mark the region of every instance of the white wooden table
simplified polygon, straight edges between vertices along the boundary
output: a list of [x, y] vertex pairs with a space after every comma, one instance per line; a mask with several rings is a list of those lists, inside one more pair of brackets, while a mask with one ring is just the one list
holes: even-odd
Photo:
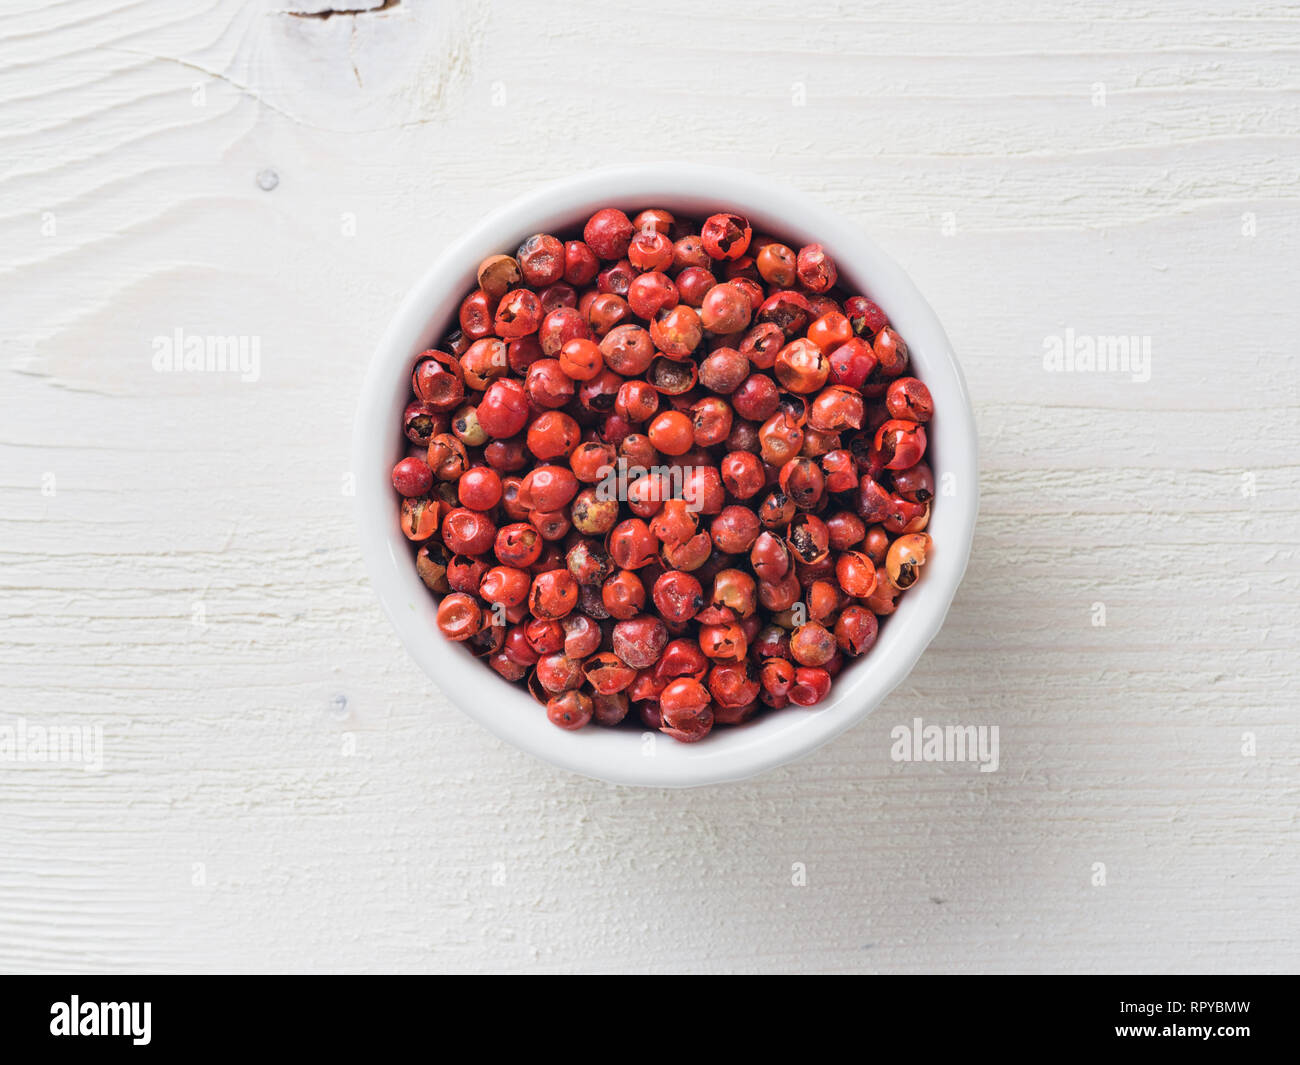
[[[0, 22], [2, 342], [0, 525], [0, 727], [102, 729], [102, 771], [73, 762], [0, 761], [0, 968], [7, 970], [1277, 971], [1300, 968], [1297, 693], [1300, 524], [1296, 264], [1300, 227], [1300, 7], [1293, 3], [1035, 4], [658, 3], [655, 16], [604, 3], [469, 5], [349, 0], [384, 11], [326, 16], [319, 0], [246, 4], [192, 0], [4, 0]], [[353, 401], [375, 339], [406, 287], [445, 242], [502, 199], [594, 164], [667, 157], [744, 166], [806, 189], [875, 235], [928, 293], [961, 355], [982, 428], [983, 508], [968, 575], [944, 631], [911, 677], [866, 723], [801, 763], [747, 783], [684, 794], [615, 788], [560, 773], [504, 746], [463, 718], [399, 650], [361, 568], [346, 489]], [[1000, 726], [1001, 769], [891, 762], [889, 730], [914, 719]], [[154, 371], [155, 340], [177, 331], [258, 341], [258, 377]], [[1046, 371], [1043, 360], [1069, 337], [1138, 336], [1150, 344], [1150, 375]]]

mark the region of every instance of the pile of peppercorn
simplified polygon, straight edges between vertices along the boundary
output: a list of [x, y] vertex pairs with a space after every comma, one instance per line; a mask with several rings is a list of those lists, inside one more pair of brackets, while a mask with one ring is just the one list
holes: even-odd
[[402, 429], [413, 449], [393, 470], [402, 530], [418, 547], [414, 566], [439, 601], [437, 626], [510, 681], [524, 684], [561, 728], [620, 724], [632, 710], [642, 723], [687, 743], [768, 709], [823, 701], [846, 659], [864, 654], [927, 558], [933, 475], [924, 458], [933, 403], [926, 385], [908, 373], [908, 347], [873, 300], [841, 289], [835, 264], [819, 243], [796, 248], [754, 233], [743, 216], [718, 212], [699, 224], [653, 208], [634, 216], [606, 207], [589, 218], [578, 240], [540, 233], [482, 263], [459, 312], [459, 327], [417, 359]]

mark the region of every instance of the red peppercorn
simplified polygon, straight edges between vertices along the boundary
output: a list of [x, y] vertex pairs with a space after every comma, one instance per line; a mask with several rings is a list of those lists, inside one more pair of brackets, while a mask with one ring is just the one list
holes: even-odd
[[906, 371], [909, 361], [907, 344], [893, 328], [885, 327], [876, 334], [872, 347], [873, 353], [878, 361], [881, 370], [887, 377], [898, 377]]
[[612, 695], [623, 691], [630, 686], [636, 676], [636, 671], [624, 664], [611, 651], [594, 655], [583, 664], [583, 673], [595, 693], [602, 695]]
[[584, 539], [577, 542], [570, 548], [566, 556], [566, 566], [579, 585], [586, 586], [600, 587], [613, 570], [614, 566], [604, 546], [597, 541]]
[[494, 336], [475, 341], [460, 358], [459, 364], [464, 383], [476, 391], [483, 391], [491, 381], [505, 374], [509, 368], [506, 343]]
[[457, 554], [480, 555], [491, 549], [495, 541], [497, 530], [490, 518], [481, 512], [463, 507], [459, 507], [451, 510], [442, 521], [441, 536], [448, 549]]
[[413, 375], [413, 389], [418, 399], [435, 412], [449, 411], [460, 405], [464, 397], [464, 385], [463, 372], [457, 362], [445, 363], [449, 357], [437, 352], [431, 352], [436, 357], [423, 359], [416, 365]]
[[530, 611], [537, 617], [553, 619], [562, 618], [576, 606], [578, 594], [578, 583], [566, 569], [556, 569], [539, 574], [533, 579], [528, 599]]
[[637, 275], [637, 271], [627, 259], [621, 259], [600, 272], [596, 279], [596, 292], [602, 294], [613, 294], [626, 299], [632, 281]]
[[575, 393], [574, 381], [564, 371], [558, 360], [544, 358], [536, 361], [529, 366], [525, 383], [526, 393], [526, 400], [541, 409], [558, 409], [568, 403]]
[[698, 528], [698, 519], [687, 501], [680, 499], [670, 499], [665, 502], [650, 525], [650, 529], [654, 536], [664, 543], [679, 544], [694, 536]]
[[414, 541], [424, 541], [437, 532], [439, 513], [438, 505], [433, 501], [426, 499], [406, 498], [401, 502], [399, 524], [407, 538]]
[[518, 286], [524, 280], [518, 262], [510, 256], [498, 254], [490, 256], [481, 263], [477, 272], [477, 279], [480, 289], [491, 299], [499, 299], [507, 291]]
[[763, 280], [779, 288], [784, 289], [794, 285], [797, 279], [796, 268], [796, 253], [786, 245], [773, 242], [763, 246], [756, 258], [756, 267]]
[[577, 446], [569, 457], [571, 470], [578, 481], [585, 484], [594, 484], [604, 479], [615, 460], [614, 450], [610, 445], [597, 441], [589, 441]]
[[812, 706], [823, 700], [830, 691], [831, 677], [825, 669], [813, 667], [800, 667], [795, 670], [795, 679], [788, 692], [790, 702], [803, 706]]
[[698, 376], [696, 363], [680, 361], [675, 358], [662, 356], [654, 359], [647, 375], [648, 382], [661, 394], [673, 396], [682, 395], [688, 392], [695, 386]]
[[592, 282], [599, 270], [599, 259], [583, 241], [571, 240], [564, 244], [564, 282], [577, 287], [586, 286]]
[[679, 623], [688, 621], [697, 614], [704, 604], [703, 593], [699, 581], [691, 574], [676, 570], [668, 570], [655, 581], [652, 592], [652, 598], [656, 609], [666, 622]]
[[759, 429], [760, 453], [763, 461], [779, 468], [798, 454], [803, 444], [805, 434], [795, 419], [785, 412], [779, 412], [768, 419]]
[[878, 634], [878, 622], [876, 616], [868, 609], [858, 606], [851, 606], [842, 611], [833, 629], [838, 648], [844, 653], [853, 656], [858, 656], [869, 650], [874, 644]]
[[528, 571], [508, 566], [498, 566], [487, 570], [479, 582], [478, 594], [486, 602], [507, 607], [516, 606], [526, 601], [530, 587], [530, 577]]
[[928, 503], [912, 503], [895, 493], [889, 497], [889, 511], [880, 522], [887, 532], [897, 534], [913, 533], [922, 531], [928, 523], [930, 508]]
[[608, 208], [596, 212], [586, 223], [583, 233], [583, 240], [596, 255], [605, 260], [618, 260], [626, 254], [635, 229], [625, 213], [616, 209]]
[[808, 408], [808, 425], [819, 432], [832, 434], [861, 427], [864, 416], [864, 404], [860, 393], [854, 389], [843, 386], [832, 385], [820, 391]]
[[502, 490], [500, 476], [489, 467], [476, 467], [467, 471], [460, 479], [457, 486], [459, 500], [462, 506], [478, 511], [488, 511], [500, 501]]
[[877, 358], [868, 344], [859, 338], [855, 337], [831, 350], [829, 358], [830, 371], [829, 380], [831, 384], [860, 390], [877, 366]]
[[796, 507], [793, 501], [779, 488], [764, 497], [758, 505], [757, 512], [761, 525], [766, 529], [784, 529], [796, 515]]
[[661, 717], [660, 731], [679, 742], [688, 743], [697, 742], [705, 737], [712, 729], [715, 718], [711, 708], [706, 707], [702, 712], [685, 719], [679, 718], [672, 723]]
[[712, 515], [720, 513], [725, 503], [726, 493], [718, 470], [714, 466], [692, 465], [685, 469], [681, 481], [681, 496], [702, 515]]
[[454, 591], [476, 595], [483, 576], [490, 567], [485, 560], [465, 555], [453, 555], [448, 561], [446, 575], [448, 585]]
[[699, 364], [699, 382], [711, 391], [724, 395], [728, 395], [737, 389], [749, 374], [749, 360], [734, 348], [720, 347], [709, 353]]
[[790, 523], [786, 537], [786, 543], [795, 557], [800, 561], [810, 565], [826, 558], [829, 552], [829, 533], [824, 522], [814, 514], [800, 513]]
[[670, 212], [661, 208], [648, 208], [638, 213], [632, 220], [634, 228], [639, 232], [653, 232], [668, 235], [676, 223], [675, 216]]
[[690, 355], [700, 343], [703, 333], [703, 327], [697, 312], [688, 305], [680, 305], [658, 312], [650, 323], [650, 334], [656, 347], [667, 355], [682, 358]]
[[638, 569], [651, 563], [655, 558], [657, 542], [646, 523], [638, 518], [630, 518], [616, 525], [609, 534], [607, 546], [611, 556], [620, 568], [629, 569]]
[[780, 327], [771, 322], [761, 322], [746, 332], [739, 345], [739, 350], [756, 370], [771, 370], [777, 356], [786, 343], [786, 335]]
[[747, 651], [747, 642], [742, 629], [738, 624], [701, 625], [699, 633], [700, 647], [705, 656], [711, 659], [728, 661], [743, 659]]
[[657, 464], [660, 458], [659, 454], [650, 441], [648, 436], [640, 433], [629, 433], [619, 445], [618, 450], [619, 457], [623, 458], [628, 468], [637, 466], [648, 468]]
[[760, 523], [757, 515], [751, 510], [745, 507], [733, 505], [724, 508], [713, 521], [710, 530], [711, 537], [718, 550], [726, 554], [737, 554], [749, 551], [761, 531]]
[[638, 275], [628, 286], [625, 297], [632, 312], [641, 318], [648, 320], [653, 319], [661, 310], [670, 309], [678, 304], [680, 299], [678, 287], [665, 273], [653, 271]]
[[620, 324], [627, 322], [633, 315], [631, 308], [623, 297], [611, 292], [597, 295], [590, 303], [587, 310], [587, 317], [593, 331], [597, 336], [603, 337]]
[[468, 594], [454, 592], [445, 596], [439, 605], [437, 612], [437, 624], [441, 632], [449, 639], [459, 642], [468, 639], [479, 631], [483, 623], [482, 613], [476, 601]]
[[660, 693], [660, 710], [665, 722], [677, 727], [684, 719], [696, 716], [709, 707], [711, 699], [709, 691], [700, 681], [689, 677], [680, 677], [669, 682]]
[[593, 712], [592, 698], [585, 693], [577, 691], [566, 691], [548, 700], [546, 705], [548, 719], [554, 724], [567, 730], [575, 730], [584, 727], [590, 722]]
[[662, 619], [643, 614], [627, 620], [617, 622], [613, 628], [612, 643], [613, 652], [626, 664], [636, 669], [646, 669], [655, 664], [668, 641], [668, 633]]
[[930, 466], [924, 462], [919, 462], [911, 467], [893, 472], [893, 481], [895, 493], [903, 499], [910, 502], [920, 504], [928, 502], [934, 496], [934, 485], [933, 476]]
[[496, 310], [494, 321], [494, 327], [497, 335], [506, 339], [514, 339], [537, 331], [543, 318], [543, 313], [540, 300], [535, 293], [527, 289], [515, 289], [505, 294]]
[[621, 385], [615, 401], [615, 411], [630, 422], [637, 423], [645, 422], [655, 414], [659, 406], [659, 394], [644, 381], [626, 381]]
[[561, 348], [558, 361], [561, 370], [570, 378], [577, 381], [589, 381], [597, 376], [604, 368], [604, 362], [600, 347], [590, 339], [578, 338], [569, 341]]
[[513, 437], [524, 429], [529, 415], [528, 396], [520, 382], [510, 379], [498, 379], [489, 386], [477, 408], [478, 423], [488, 436], [500, 439]]
[[666, 271], [672, 266], [674, 254], [674, 245], [666, 235], [652, 229], [639, 229], [630, 241], [626, 254], [632, 265], [641, 271]]
[[417, 445], [427, 447], [428, 442], [435, 433], [446, 431], [447, 426], [446, 417], [422, 401], [417, 399], [408, 404], [403, 414], [403, 430], [408, 439]]
[[891, 383], [886, 393], [886, 405], [892, 417], [896, 419], [921, 423], [929, 421], [933, 413], [933, 401], [929, 390], [925, 384], [915, 377], [900, 377]]
[[520, 487], [521, 496], [530, 509], [544, 511], [555, 511], [567, 506], [578, 492], [578, 482], [571, 469], [562, 466], [547, 465], [536, 467], [526, 475]]
[[706, 293], [700, 305], [699, 316], [704, 328], [714, 334], [728, 334], [738, 332], [748, 326], [752, 310], [749, 298], [740, 287], [733, 283], [724, 283], [715, 286]]
[[731, 406], [720, 397], [705, 397], [691, 406], [691, 419], [694, 447], [707, 448], [720, 444], [726, 440], [730, 433], [733, 419]]
[[826, 292], [834, 286], [837, 280], [837, 270], [835, 264], [820, 244], [811, 244], [801, 248], [798, 252], [796, 270], [799, 281], [808, 289], [817, 293]]
[[493, 331], [493, 317], [498, 304], [498, 299], [485, 293], [482, 289], [478, 289], [466, 296], [459, 309], [458, 319], [465, 340], [472, 341], [491, 335]]
[[757, 608], [757, 583], [751, 575], [739, 569], [724, 569], [715, 574], [707, 611], [710, 615], [710, 619], [700, 618], [704, 620], [712, 620], [715, 616], [720, 621], [753, 619], [756, 625], [759, 619], [753, 617]]
[[914, 465], [922, 458], [927, 446], [925, 429], [914, 422], [893, 419], [882, 424], [875, 434], [872, 449], [873, 455], [878, 455], [884, 469], [901, 470]]
[[596, 376], [582, 383], [578, 391], [578, 400], [583, 409], [593, 414], [608, 415], [613, 413], [617, 395], [623, 379], [618, 375], [608, 370], [601, 370]]
[[791, 392], [803, 394], [817, 391], [825, 384], [829, 375], [829, 362], [820, 348], [810, 340], [803, 338], [794, 340], [781, 349], [776, 358], [773, 369], [780, 384]]
[[873, 593], [876, 581], [876, 573], [875, 564], [869, 555], [860, 551], [845, 551], [836, 562], [836, 578], [841, 588], [848, 594], [856, 598], [867, 598]]
[[646, 595], [643, 582], [633, 571], [623, 569], [606, 579], [601, 587], [601, 601], [610, 617], [620, 620], [627, 620], [638, 616], [646, 605]]
[[727, 454], [723, 459], [720, 466], [720, 474], [726, 488], [735, 498], [743, 500], [753, 497], [764, 487], [765, 480], [761, 461], [757, 455], [748, 452], [738, 451]]
[[564, 275], [566, 262], [565, 246], [556, 238], [547, 234], [536, 234], [526, 239], [518, 248], [516, 258], [524, 283], [534, 288], [545, 287], [561, 280]]
[[694, 428], [691, 420], [687, 415], [677, 411], [670, 410], [659, 413], [650, 423], [648, 433], [651, 442], [659, 452], [670, 455], [681, 455], [689, 451], [694, 442]]
[[905, 591], [915, 583], [919, 576], [920, 569], [927, 559], [931, 544], [929, 536], [923, 533], [915, 533], [901, 536], [891, 544], [886, 559], [885, 570], [890, 584], [901, 591]]
[[710, 269], [703, 265], [693, 265], [681, 270], [675, 280], [680, 302], [694, 308], [700, 308], [708, 292], [717, 285], [717, 279]]
[[711, 258], [737, 260], [747, 252], [752, 235], [752, 231], [748, 222], [743, 216], [727, 213], [721, 213], [710, 216], [705, 222], [701, 231], [701, 240], [705, 250]]
[[623, 324], [611, 328], [600, 342], [600, 350], [606, 366], [617, 374], [627, 377], [634, 377], [645, 373], [655, 356], [655, 348], [649, 333], [639, 325]]
[[856, 336], [872, 337], [888, 324], [888, 318], [877, 303], [865, 296], [854, 296], [845, 301], [844, 310]]
[[746, 420], [761, 422], [771, 417], [776, 411], [779, 405], [780, 395], [776, 385], [771, 378], [764, 375], [754, 374], [745, 379], [732, 395], [730, 401], [736, 413]]
[[770, 323], [780, 328], [787, 339], [791, 339], [803, 333], [812, 319], [811, 307], [807, 299], [799, 292], [792, 290], [783, 290], [771, 294], [760, 307], [755, 317], [759, 324]]
[[578, 444], [581, 434], [580, 426], [572, 417], [559, 411], [550, 410], [544, 412], [532, 421], [527, 430], [526, 445], [532, 455], [543, 461], [569, 456]]
[[415, 497], [424, 495], [431, 489], [433, 482], [433, 474], [426, 462], [414, 457], [408, 457], [398, 462], [393, 469], [392, 480], [394, 487], [403, 497]]
[[500, 563], [520, 568], [528, 568], [540, 557], [542, 549], [542, 540], [536, 529], [531, 525], [522, 523], [515, 523], [501, 527], [497, 532], [493, 551]]
[[825, 479], [820, 466], [814, 459], [803, 457], [794, 457], [782, 466], [779, 481], [780, 488], [800, 509], [811, 509], [821, 501], [825, 491]]

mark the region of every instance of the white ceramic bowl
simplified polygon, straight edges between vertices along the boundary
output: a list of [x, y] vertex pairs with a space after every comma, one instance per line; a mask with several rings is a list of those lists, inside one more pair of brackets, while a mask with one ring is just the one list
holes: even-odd
[[[801, 757], [864, 718], [909, 672], [941, 626], [966, 567], [978, 507], [977, 434], [962, 375], [942, 327], [928, 304], [903, 271], [854, 225], [799, 193], [742, 171], [685, 164], [653, 164], [604, 169], [545, 186], [488, 215], [443, 253], [407, 294], [380, 343], [364, 383], [354, 431], [354, 467], [362, 550], [379, 599], [409, 653], [455, 704], [501, 739], [558, 766], [618, 784], [689, 786], [741, 779]], [[937, 412], [927, 432], [938, 492], [928, 530], [935, 544], [920, 581], [901, 598], [897, 612], [883, 622], [877, 644], [864, 658], [847, 663], [823, 705], [764, 713], [747, 725], [717, 728], [701, 742], [686, 745], [633, 727], [560, 730], [524, 689], [506, 683], [467, 650], [442, 638], [435, 624], [435, 601], [415, 573], [412, 548], [401, 532], [389, 473], [408, 445], [398, 427], [410, 390], [410, 374], [417, 354], [433, 345], [454, 323], [461, 298], [474, 286], [477, 264], [490, 253], [511, 252], [529, 234], [578, 229], [595, 210], [610, 205], [633, 212], [652, 205], [700, 219], [723, 209], [746, 214], [756, 232], [770, 233], [795, 246], [820, 241], [836, 262], [845, 288], [875, 298], [908, 343], [914, 371], [931, 389]]]

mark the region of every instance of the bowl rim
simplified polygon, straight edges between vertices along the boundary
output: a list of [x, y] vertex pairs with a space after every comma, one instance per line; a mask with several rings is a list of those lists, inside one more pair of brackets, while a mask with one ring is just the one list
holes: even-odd
[[[406, 293], [371, 357], [358, 400], [352, 450], [356, 516], [364, 562], [379, 601], [408, 653], [456, 706], [502, 740], [560, 768], [617, 784], [680, 787], [739, 781], [804, 756], [864, 719], [910, 672], [942, 626], [967, 566], [978, 510], [978, 434], [963, 374], [937, 315], [907, 274], [858, 227], [799, 191], [749, 172], [702, 164], [662, 162], [600, 168], [549, 183], [499, 206], [446, 246]], [[907, 342], [920, 375], [936, 397], [936, 417], [927, 429], [942, 458], [929, 532], [940, 530], [923, 580], [909, 591], [882, 630], [875, 649], [839, 676], [828, 701], [811, 710], [792, 707], [712, 734], [702, 743], [683, 745], [651, 732], [592, 728], [570, 733], [553, 727], [528, 693], [504, 681], [462, 647], [443, 640], [433, 624], [433, 602], [410, 562], [412, 547], [397, 527], [389, 470], [406, 445], [392, 427], [409, 397], [409, 373], [416, 357], [446, 331], [482, 257], [513, 247], [530, 233], [571, 227], [598, 207], [672, 206], [684, 202], [699, 203], [688, 211], [741, 210], [752, 218], [755, 230], [821, 242], [858, 289], [876, 299]], [[510, 712], [519, 699], [526, 700], [532, 714]]]

